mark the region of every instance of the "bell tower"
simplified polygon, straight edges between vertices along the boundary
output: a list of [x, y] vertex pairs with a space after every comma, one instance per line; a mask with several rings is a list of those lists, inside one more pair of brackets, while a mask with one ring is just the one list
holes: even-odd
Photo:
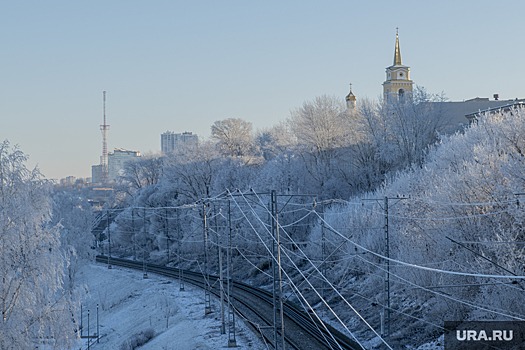
[[398, 30], [396, 27], [396, 37], [394, 57], [393, 65], [386, 68], [386, 80], [383, 84], [384, 102], [391, 102], [402, 101], [412, 96], [413, 88], [413, 82], [410, 78], [410, 67], [406, 66], [402, 64]]

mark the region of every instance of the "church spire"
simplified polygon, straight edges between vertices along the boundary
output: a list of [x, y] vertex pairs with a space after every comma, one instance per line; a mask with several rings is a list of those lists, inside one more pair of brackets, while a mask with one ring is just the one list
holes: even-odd
[[394, 66], [398, 65], [402, 65], [400, 47], [399, 43], [398, 28], [396, 28], [396, 36], [395, 49], [394, 62]]

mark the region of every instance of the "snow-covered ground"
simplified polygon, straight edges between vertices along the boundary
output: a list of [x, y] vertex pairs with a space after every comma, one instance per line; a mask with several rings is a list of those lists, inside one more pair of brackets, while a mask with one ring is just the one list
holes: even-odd
[[[204, 292], [200, 289], [185, 283], [185, 291], [179, 291], [179, 281], [150, 274], [144, 280], [141, 272], [115, 267], [109, 269], [104, 265], [88, 264], [78, 272], [77, 279], [81, 288], [83, 311], [84, 336], [87, 334], [87, 310], [90, 310], [90, 334], [96, 333], [96, 310], [99, 303], [100, 343], [93, 342], [90, 349], [113, 349], [117, 350], [134, 349], [122, 345], [133, 338], [141, 338], [137, 336], [142, 332], [154, 331], [155, 336], [139, 349], [141, 350], [202, 349], [218, 349], [227, 347], [228, 335], [220, 335], [220, 306], [218, 300], [212, 297], [212, 313], [204, 317]], [[245, 349], [267, 349], [263, 343], [244, 322], [236, 318], [236, 338], [238, 347]], [[84, 339], [76, 348], [88, 349]]]

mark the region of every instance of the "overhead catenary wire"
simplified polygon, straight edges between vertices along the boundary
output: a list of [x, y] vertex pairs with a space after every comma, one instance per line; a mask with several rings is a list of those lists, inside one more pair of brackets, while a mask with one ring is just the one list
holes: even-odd
[[[433, 217], [431, 216], [427, 217], [415, 216], [410, 216], [398, 214], [389, 214], [389, 217], [393, 218], [397, 218], [405, 220], [416, 221], [430, 222], [451, 221], [455, 221], [469, 219], [477, 218], [488, 217], [505, 213], [509, 212], [509, 209], [505, 209], [503, 210], [484, 213], [473, 214], [473, 213], [468, 214], [459, 216], [437, 217]], [[371, 209], [367, 209], [365, 208], [368, 212], [373, 213], [380, 215], [384, 215], [383, 212], [377, 210]]]
[[[346, 325], [329, 305], [319, 292], [317, 290], [308, 280], [301, 270], [297, 266], [289, 256], [287, 256], [289, 260], [292, 264], [298, 273], [304, 278], [311, 288], [317, 295], [323, 303], [330, 311], [338, 321], [359, 345], [363, 347], [359, 340], [355, 336], [352, 331], [350, 331]], [[354, 311], [368, 326], [383, 342], [390, 349], [392, 349], [373, 328], [364, 319], [352, 306], [348, 304]], [[285, 271], [283, 271], [286, 275], [290, 282], [291, 279]], [[261, 220], [257, 215], [256, 214], [256, 219]], [[255, 232], [259, 237], [259, 235], [255, 230]], [[341, 294], [341, 298], [344, 299], [344, 298]], [[286, 256], [286, 251], [283, 251], [285, 254]]]
[[[351, 332], [346, 325], [339, 317], [326, 301], [318, 294], [318, 295], [326, 306], [338, 321], [347, 331], [356, 342], [362, 347], [362, 345], [352, 332]], [[263, 243], [267, 251], [275, 262], [275, 258], [272, 253], [270, 248], [265, 244], [264, 240], [260, 236], [255, 228], [245, 215], [248, 223], [254, 232], [260, 239]], [[230, 196], [236, 205], [241, 211], [244, 216], [245, 214], [237, 201], [234, 196]], [[288, 280], [294, 282], [288, 275], [286, 271], [283, 271], [283, 273]], [[314, 287], [313, 290], [317, 292]]]
[[[295, 294], [301, 305], [306, 310], [308, 310], [309, 303], [305, 300], [302, 300], [299, 289], [292, 282], [291, 284], [293, 293]], [[253, 264], [238, 248], [235, 248], [238, 253], [251, 265], [257, 270], [261, 273], [271, 278], [273, 277]], [[321, 331], [317, 322], [314, 322], [312, 315], [309, 313], [307, 313], [308, 317], [312, 320], [312, 322], [318, 330], [319, 332], [325, 340], [330, 349], [334, 349], [330, 343], [327, 339], [325, 334]], [[318, 320], [325, 330], [338, 346], [339, 349], [342, 350], [341, 346], [337, 342], [333, 335], [328, 329], [325, 324], [320, 318]], [[262, 256], [257, 255], [261, 258]], [[311, 305], [310, 308], [311, 310]]]
[[[321, 272], [316, 265], [311, 262], [306, 254], [299, 248], [298, 248], [303, 254], [305, 259], [309, 262], [319, 275], [323, 277], [323, 278], [342, 300], [365, 324], [389, 349], [392, 349], [390, 345], [386, 341], [367, 321], [346, 299]], [[307, 278], [299, 267], [295, 263], [292, 258], [288, 255], [286, 250], [283, 250], [283, 253], [287, 256], [289, 260], [296, 270], [306, 281], [319, 297], [324, 303], [324, 299], [321, 294], [319, 294], [314, 286], [309, 282]], [[285, 229], [281, 230], [291, 239]], [[256, 194], [257, 198], [261, 198]], [[273, 217], [272, 213], [269, 214]], [[353, 333], [348, 330], [351, 334]]]
[[[452, 297], [447, 294], [443, 293], [436, 293], [430, 288], [434, 288], [436, 286], [422, 286], [410, 281], [405, 279], [394, 273], [391, 273], [391, 276], [397, 277], [403, 281], [397, 283], [410, 286], [416, 289], [420, 289], [428, 292], [433, 293], [441, 297], [449, 297], [453, 301], [479, 309], [484, 311], [496, 313], [500, 316], [505, 315], [513, 312], [499, 308], [490, 309], [486, 306], [478, 305], [472, 302], [465, 301]], [[381, 264], [376, 263], [371, 261], [367, 259], [362, 255], [355, 257], [357, 258], [381, 271], [386, 272], [386, 268]], [[494, 283], [493, 285], [506, 287], [518, 290], [518, 291], [522, 292], [522, 289], [514, 286], [510, 283]], [[514, 316], [525, 318], [525, 316], [515, 314]], [[463, 285], [464, 287], [468, 287], [470, 285]]]
[[[464, 303], [470, 306], [479, 308], [482, 310], [491, 312], [496, 313], [501, 316], [512, 317], [510, 318], [515, 318], [518, 316], [513, 316], [508, 314], [508, 313], [501, 312], [494, 310], [488, 309], [490, 308], [481, 307], [469, 302], [461, 301], [460, 300], [455, 298], [450, 298], [453, 300]], [[476, 274], [476, 278], [477, 277], [484, 276], [480, 274]], [[432, 270], [439, 271], [446, 271], [444, 270], [434, 269]], [[435, 293], [441, 296], [445, 294], [439, 293]], [[421, 287], [424, 288], [422, 289], [428, 290], [428, 288]], [[363, 259], [363, 257], [359, 257], [357, 258]], [[376, 265], [377, 269], [378, 268], [380, 266]], [[286, 229], [282, 231], [286, 232]], [[492, 275], [488, 275], [492, 277], [494, 276]], [[381, 269], [385, 271], [382, 267]], [[518, 319], [520, 319], [519, 316]]]
[[[476, 274], [477, 277], [482, 276], [480, 274]], [[413, 264], [410, 264], [406, 265], [412, 267]], [[405, 264], [400, 264], [403, 265]], [[463, 274], [465, 273], [460, 273]], [[297, 222], [299, 222], [298, 220]], [[492, 278], [492, 275], [491, 276]]]
[[[507, 310], [492, 310], [487, 307], [479, 305], [474, 304], [474, 303], [458, 299], [444, 293], [441, 293], [423, 286], [418, 285], [394, 273], [390, 272], [391, 276], [395, 277], [405, 283], [409, 285], [428, 292], [450, 300], [484, 311], [485, 311], [501, 316], [521, 321], [525, 321], [525, 316], [519, 315], [513, 315], [509, 314]], [[386, 270], [380, 266], [373, 263], [359, 256], [358, 258], [372, 265], [381, 270], [386, 272]]]
[[525, 276], [521, 275], [516, 276], [488, 274], [470, 273], [457, 271], [453, 271], [433, 268], [424, 266], [395, 259], [385, 256], [379, 253], [373, 251], [351, 240], [336, 230], [327, 222], [316, 211], [316, 213], [320, 220], [322, 220], [328, 228], [339, 236], [355, 246], [379, 258], [402, 265], [419, 269], [441, 273], [464, 276], [476, 277], [495, 278], [523, 279], [525, 279]]
[[[521, 279], [525, 278], [524, 276], [518, 276], [498, 275], [460, 271], [453, 271], [456, 269], [434, 268], [427, 266], [430, 265], [439, 264], [439, 262], [427, 263], [413, 263], [405, 261], [401, 259], [389, 259], [393, 266], [420, 269], [435, 273], [456, 275], [476, 278]], [[454, 216], [440, 215], [432, 216], [432, 212], [428, 212], [421, 216], [403, 215], [389, 215], [403, 220], [424, 221], [428, 221], [473, 219], [501, 214], [509, 212], [512, 208], [503, 210]], [[270, 227], [261, 217], [265, 211], [269, 211], [265, 205], [258, 206], [263, 209], [258, 209], [248, 208], [252, 202], [249, 203], [245, 203], [238, 207], [239, 211], [244, 211], [247, 213], [242, 215], [238, 215], [235, 219], [240, 225], [243, 220], [250, 221], [254, 221], [258, 230]], [[307, 209], [308, 205], [302, 204], [299, 209], [290, 210], [281, 212], [283, 215], [299, 213], [306, 210], [308, 212], [299, 218], [295, 217], [292, 222], [279, 224], [285, 233], [288, 227], [297, 227], [305, 220], [312, 216], [312, 214], [317, 216], [316, 220], [323, 220], [315, 209]], [[338, 237], [366, 253], [374, 256], [384, 261], [385, 257], [371, 249], [369, 250], [358, 244], [356, 240], [341, 233], [343, 229], [349, 229], [349, 226], [341, 227], [328, 225], [328, 228]], [[169, 217], [169, 215], [165, 215], [160, 211], [155, 211], [161, 208], [168, 209], [190, 209], [195, 208], [195, 205], [186, 205], [184, 208], [175, 206], [173, 207], [134, 207], [137, 209], [145, 209], [148, 211], [153, 210], [152, 215], [147, 218], [162, 218]], [[507, 203], [513, 203], [516, 201], [509, 201], [507, 202], [488, 202], [456, 203], [456, 207], [476, 207], [482, 205], [496, 205], [500, 206]], [[367, 260], [365, 256], [352, 255], [330, 261], [334, 263], [356, 258]], [[520, 244], [520, 242], [483, 242], [467, 241], [462, 243], [483, 244]], [[244, 251], [244, 259], [262, 258], [265, 256], [257, 253]], [[294, 251], [285, 249], [289, 255], [289, 260], [292, 260], [291, 255], [300, 259], [301, 255]], [[246, 235], [242, 238], [248, 243], [254, 243], [259, 241], [252, 239], [253, 235]], [[347, 205], [358, 205], [363, 206], [362, 203], [351, 203], [347, 201], [341, 201], [340, 204]], [[149, 236], [161, 238], [166, 236], [150, 231]], [[369, 213], [383, 214], [384, 213], [369, 208], [365, 208]], [[226, 218], [220, 210], [212, 217]], [[327, 260], [318, 260], [310, 257], [311, 263], [322, 263]], [[335, 216], [343, 215], [345, 212], [336, 211], [329, 214]], [[294, 244], [300, 245], [301, 243], [310, 244], [316, 244], [316, 242], [300, 242], [294, 241]], [[374, 267], [380, 270], [383, 264], [377, 262]], [[307, 277], [307, 279], [319, 279], [316, 275]], [[231, 200], [231, 198], [227, 195], [220, 200]], [[201, 219], [195, 215], [189, 215], [195, 220]], [[203, 241], [192, 241], [188, 240], [187, 243], [197, 243]], [[476, 305], [473, 303], [471, 307], [475, 308], [480, 305]], [[507, 283], [499, 283], [503, 286], [508, 285]], [[362, 227], [362, 229], [372, 229], [369, 227]], [[147, 248], [140, 246], [141, 251]], [[311, 226], [313, 224], [303, 224], [306, 226]], [[293, 241], [289, 234], [287, 233], [289, 239]], [[334, 244], [340, 239], [334, 239]], [[422, 285], [415, 288], [424, 288]], [[325, 223], [331, 222], [327, 219]], [[288, 204], [295, 206], [295, 203]], [[338, 290], [341, 287], [335, 286]], [[451, 201], [450, 205], [455, 205]], [[250, 255], [250, 253], [255, 253], [255, 255]], [[427, 286], [428, 289], [433, 286]], [[463, 270], [464, 266], [459, 269]], [[218, 226], [223, 228], [226, 226]], [[247, 214], [250, 218], [246, 217]]]

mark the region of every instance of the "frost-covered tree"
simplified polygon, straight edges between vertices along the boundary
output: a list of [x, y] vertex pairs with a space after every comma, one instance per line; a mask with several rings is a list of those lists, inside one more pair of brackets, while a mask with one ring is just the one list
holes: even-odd
[[[447, 255], [448, 268], [491, 274], [524, 274], [525, 250], [519, 242], [525, 239], [524, 229], [525, 218], [517, 196], [525, 186], [522, 175], [525, 165], [522, 152], [524, 145], [521, 135], [525, 132], [524, 109], [515, 109], [507, 112], [483, 116], [463, 134], [459, 134], [443, 140], [442, 144], [431, 151], [423, 168], [404, 173], [389, 186], [396, 191], [410, 192], [416, 194], [418, 201], [406, 206], [407, 215], [418, 220], [404, 220], [401, 230], [399, 254], [408, 258], [439, 262]], [[420, 271], [413, 273], [414, 278], [432, 283], [467, 284], [472, 286], [458, 289], [454, 296], [470, 300], [476, 305], [484, 305], [493, 310], [497, 309], [508, 315], [523, 315], [523, 284], [519, 283], [513, 288], [493, 279], [446, 276]], [[464, 310], [463, 317], [491, 319], [502, 316], [481, 308], [471, 307]], [[457, 242], [479, 242], [459, 244], [445, 238], [445, 236]]]
[[212, 185], [221, 161], [219, 154], [212, 142], [203, 142], [195, 149], [187, 149], [171, 155], [166, 162], [166, 169], [162, 184], [163, 188], [174, 188], [182, 200], [191, 202], [208, 196], [212, 191]]
[[352, 179], [356, 188], [363, 190], [374, 190], [392, 173], [414, 165], [422, 166], [431, 145], [438, 142], [449, 117], [443, 113], [439, 103], [444, 100], [444, 96], [431, 94], [421, 87], [416, 87], [411, 98], [387, 103], [365, 99], [360, 103], [358, 112], [352, 126], [358, 141], [350, 149], [353, 172]]
[[125, 163], [123, 173], [119, 180], [119, 190], [120, 190], [130, 195], [136, 192], [136, 191], [145, 187], [154, 185], [158, 183], [162, 177], [163, 163], [163, 158], [155, 156], [146, 156], [140, 159], [131, 161]]
[[75, 280], [75, 275], [80, 265], [92, 257], [95, 252], [91, 249], [95, 238], [91, 232], [91, 227], [93, 219], [93, 212], [91, 207], [86, 198], [80, 195], [72, 189], [65, 189], [55, 188], [52, 195], [53, 213], [50, 223], [51, 226], [55, 226], [60, 228], [60, 234], [61, 248], [69, 263], [67, 267], [66, 285], [69, 290], [72, 290]]
[[388, 142], [392, 145], [394, 152], [400, 159], [403, 164], [410, 164], [421, 165], [428, 150], [430, 145], [438, 141], [438, 132], [443, 128], [446, 118], [439, 106], [442, 105], [430, 102], [442, 102], [445, 98], [442, 96], [429, 94], [423, 87], [416, 87], [411, 99], [407, 99], [392, 103], [383, 104], [382, 114], [388, 129]]
[[376, 150], [376, 160], [384, 165], [383, 173], [404, 168], [412, 164], [421, 165], [430, 146], [439, 140], [439, 133], [446, 122], [447, 118], [439, 107], [441, 104], [431, 103], [444, 101], [444, 96], [429, 94], [423, 87], [416, 87], [411, 98], [386, 103], [366, 101], [361, 105], [359, 113], [360, 117], [359, 129], [364, 141]]
[[[328, 209], [325, 213], [326, 219], [339, 233], [327, 232], [327, 245], [335, 250], [339, 242], [344, 243], [341, 252], [333, 250], [333, 255], [342, 254], [329, 267], [329, 276], [333, 282], [348, 290], [347, 295], [356, 307], [374, 300], [367, 314], [368, 321], [379, 324], [377, 316], [386, 300], [385, 293], [378, 293], [377, 284], [384, 285], [386, 260], [380, 256], [386, 254], [384, 197], [408, 196], [408, 200], [398, 201], [392, 198], [389, 212], [389, 253], [391, 258], [422, 267], [467, 273], [471, 275], [452, 274], [428, 270], [390, 262], [391, 301], [396, 313], [392, 313], [392, 327], [395, 332], [419, 334], [411, 339], [415, 342], [422, 340], [417, 337], [439, 334], [440, 329], [431, 325], [436, 320], [447, 319], [466, 320], [521, 319], [525, 316], [524, 283], [513, 279], [513, 274], [521, 276], [525, 273], [525, 249], [521, 243], [525, 238], [525, 218], [521, 197], [524, 188], [525, 146], [522, 135], [525, 131], [525, 109], [515, 109], [510, 111], [483, 116], [463, 133], [443, 138], [440, 143], [430, 148], [421, 166], [417, 164], [387, 179], [383, 186], [375, 191], [351, 199], [349, 205]], [[320, 227], [312, 230], [309, 247], [315, 256], [320, 236]], [[510, 278], [489, 278], [480, 275], [506, 275]], [[376, 200], [361, 202], [362, 197]]]
[[35, 344], [44, 342], [55, 347], [64, 347], [74, 338], [73, 310], [68, 293], [64, 290], [63, 281], [64, 268], [67, 263], [61, 249], [59, 228], [48, 225], [51, 215], [50, 188], [37, 169], [30, 170], [25, 167], [27, 156], [17, 148], [12, 148], [7, 140], [0, 144], [0, 306], [2, 317], [0, 324], [0, 349], [23, 349], [34, 348]]
[[256, 136], [256, 143], [261, 152], [264, 159], [268, 161], [281, 154], [289, 152], [293, 148], [295, 148], [296, 142], [295, 137], [290, 129], [289, 123], [281, 122], [272, 127], [260, 130], [258, 132]]
[[211, 135], [212, 139], [216, 140], [219, 149], [223, 155], [234, 157], [245, 157], [252, 156], [255, 152], [253, 131], [251, 123], [239, 118], [227, 118], [227, 119], [216, 121], [211, 127]]
[[345, 177], [348, 170], [347, 147], [355, 141], [354, 133], [352, 129], [352, 115], [346, 112], [344, 105], [338, 98], [324, 95], [316, 98], [312, 101], [307, 101], [299, 108], [292, 111], [289, 121], [290, 128], [297, 142], [297, 156], [301, 157], [303, 169], [297, 169], [308, 175], [306, 185], [310, 190], [325, 198], [334, 196], [338, 197], [348, 195], [341, 189], [341, 176]]
[[297, 140], [298, 144], [304, 145], [312, 152], [317, 154], [321, 157], [326, 157], [330, 155], [330, 151], [347, 145], [349, 142], [348, 138], [350, 133], [348, 118], [343, 103], [338, 98], [325, 95], [317, 97], [312, 101], [305, 101], [302, 106], [292, 111], [290, 121], [291, 129]]

